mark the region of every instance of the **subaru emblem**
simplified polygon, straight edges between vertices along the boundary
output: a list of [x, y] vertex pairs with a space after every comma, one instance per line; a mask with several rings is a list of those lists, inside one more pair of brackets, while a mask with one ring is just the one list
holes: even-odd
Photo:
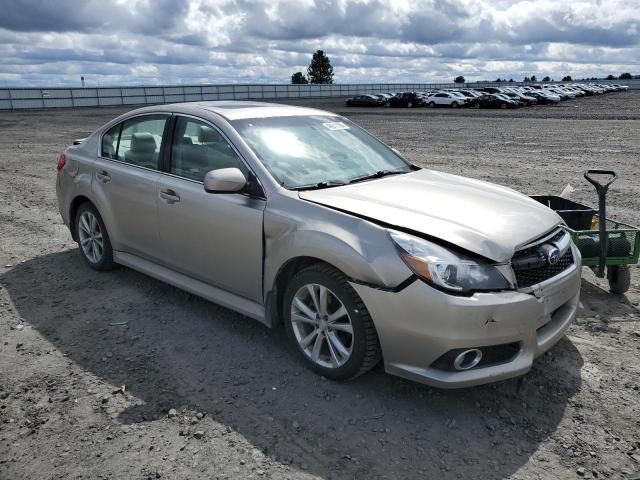
[[554, 247], [554, 248], [549, 249], [547, 252], [547, 260], [550, 265], [554, 265], [559, 261], [560, 257], [560, 253], [559, 249]]

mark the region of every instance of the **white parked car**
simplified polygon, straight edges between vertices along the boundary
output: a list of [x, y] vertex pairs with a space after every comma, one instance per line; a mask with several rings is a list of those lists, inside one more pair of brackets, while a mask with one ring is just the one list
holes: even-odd
[[467, 103], [469, 99], [463, 95], [456, 92], [446, 92], [442, 91], [434, 93], [427, 97], [426, 101], [427, 107], [432, 108], [438, 106], [445, 106], [449, 107], [456, 108], [460, 107]]
[[627, 91], [629, 87], [625, 85], [614, 84], [610, 85], [616, 88], [620, 91]]

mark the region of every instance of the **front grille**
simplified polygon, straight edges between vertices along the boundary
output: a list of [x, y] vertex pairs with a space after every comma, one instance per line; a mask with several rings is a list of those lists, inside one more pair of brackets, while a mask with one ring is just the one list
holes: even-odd
[[526, 288], [549, 279], [561, 273], [575, 263], [571, 249], [570, 247], [565, 254], [560, 258], [556, 264], [552, 265], [548, 263], [541, 267], [515, 271], [518, 288]]
[[546, 243], [552, 242], [558, 240], [567, 234], [564, 230], [560, 229], [554, 234], [545, 241], [539, 240], [531, 246], [525, 249], [516, 252], [516, 256], [522, 256], [529, 253], [534, 252], [537, 248]]
[[556, 245], [556, 242], [561, 242], [568, 233], [562, 229], [559, 229], [550, 236], [543, 237], [529, 245], [525, 248], [516, 252], [512, 260], [512, 265], [515, 275], [518, 288], [526, 288], [552, 278], [561, 273], [571, 266], [574, 262], [573, 254], [570, 247], [555, 264], [549, 264], [545, 252], [549, 245]]

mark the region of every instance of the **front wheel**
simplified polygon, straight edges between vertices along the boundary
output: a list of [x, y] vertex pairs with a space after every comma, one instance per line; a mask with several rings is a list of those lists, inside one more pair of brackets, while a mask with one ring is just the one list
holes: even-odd
[[458, 108], [459, 105], [458, 102], [455, 101], [451, 103], [451, 107], [454, 108]]
[[500, 106], [501, 109], [505, 109], [507, 108], [507, 104], [504, 103], [503, 102]]
[[607, 266], [607, 277], [611, 293], [616, 294], [623, 294], [627, 292], [631, 283], [631, 273], [628, 265]]
[[436, 107], [435, 106], [435, 102], [432, 101], [428, 103], [427, 106], [427, 107], [432, 108]]
[[289, 338], [305, 363], [316, 373], [335, 380], [342, 380], [356, 377], [366, 372], [375, 366], [381, 358], [379, 343], [375, 327], [366, 307], [358, 295], [348, 282], [344, 274], [327, 265], [313, 265], [295, 274], [285, 291], [283, 306], [285, 327]]
[[109, 237], [102, 219], [96, 208], [88, 202], [81, 205], [77, 211], [75, 223], [76, 229], [76, 237], [80, 247], [80, 251], [84, 259], [91, 268], [98, 270], [105, 271], [114, 268], [115, 264], [113, 260], [113, 252]]

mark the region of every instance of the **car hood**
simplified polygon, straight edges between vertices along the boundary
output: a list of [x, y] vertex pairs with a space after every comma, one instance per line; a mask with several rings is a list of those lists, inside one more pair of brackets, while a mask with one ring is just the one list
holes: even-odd
[[509, 260], [517, 248], [543, 235], [561, 223], [561, 218], [553, 211], [541, 204], [511, 189], [481, 181], [435, 171], [423, 169], [418, 171], [345, 186], [299, 192], [300, 198], [386, 224], [392, 227], [407, 229], [440, 239], [497, 262], [503, 262]]

